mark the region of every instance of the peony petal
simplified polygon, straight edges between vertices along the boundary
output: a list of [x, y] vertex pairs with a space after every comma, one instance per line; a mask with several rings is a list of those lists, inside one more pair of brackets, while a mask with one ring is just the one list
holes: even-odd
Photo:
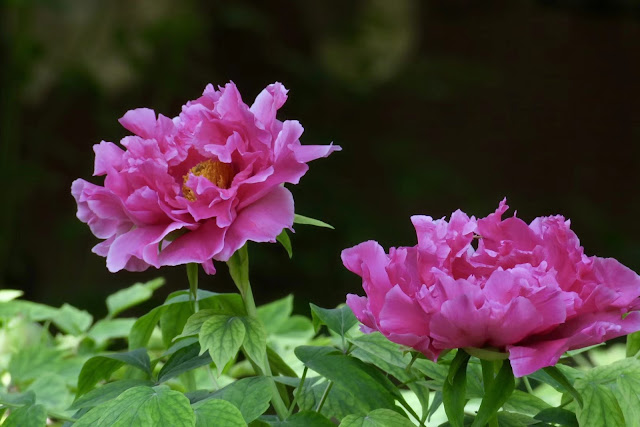
[[119, 171], [123, 165], [123, 159], [124, 151], [116, 145], [110, 142], [102, 141], [101, 143], [93, 146], [96, 157], [95, 156], [94, 176], [99, 176], [104, 175], [113, 170]]
[[488, 320], [490, 312], [488, 308], [484, 307], [478, 309], [470, 297], [464, 294], [455, 299], [447, 301], [441, 306], [441, 310], [432, 317], [429, 326], [433, 340], [434, 347], [442, 349], [450, 348], [473, 347], [483, 347], [487, 340], [489, 323]]
[[595, 276], [600, 283], [617, 292], [619, 297], [611, 304], [616, 307], [626, 307], [633, 303], [637, 303], [640, 296], [640, 276], [633, 271], [612, 258], [605, 258], [593, 257], [593, 265]]
[[404, 293], [400, 287], [396, 285], [386, 294], [384, 304], [379, 315], [379, 324], [381, 332], [385, 333], [406, 334], [411, 334], [423, 338], [429, 336], [429, 316], [421, 309], [419, 304]]
[[530, 374], [543, 367], [555, 365], [564, 352], [601, 343], [607, 340], [632, 333], [640, 330], [640, 312], [629, 313], [623, 320], [620, 313], [610, 312], [600, 313], [576, 319], [560, 328], [549, 339], [516, 346], [507, 346], [515, 377], [519, 377]]
[[154, 136], [156, 124], [156, 114], [153, 110], [146, 108], [138, 108], [127, 112], [119, 121], [123, 127], [124, 127], [135, 134], [144, 138], [153, 138]]
[[371, 313], [368, 309], [368, 298], [360, 296], [353, 294], [347, 294], [346, 301], [347, 305], [349, 306], [356, 317], [359, 321], [369, 328], [374, 329], [378, 329], [371, 315]]
[[274, 242], [283, 229], [292, 227], [294, 215], [294, 206], [292, 194], [285, 188], [280, 186], [259, 200], [242, 210], [228, 230], [222, 250], [213, 257], [217, 260], [226, 261], [240, 248], [248, 241], [261, 242]]
[[116, 272], [125, 268], [130, 259], [133, 257], [147, 261], [143, 255], [145, 248], [149, 246], [153, 248], [157, 251], [158, 243], [168, 234], [173, 231], [182, 227], [180, 224], [171, 224], [167, 226], [163, 225], [149, 226], [140, 228], [136, 228], [117, 237], [111, 245], [107, 257], [107, 267], [110, 272]]
[[287, 99], [287, 94], [288, 90], [281, 83], [277, 82], [268, 86], [258, 95], [250, 108], [251, 111], [255, 116], [258, 122], [265, 124], [270, 123], [276, 119], [277, 110], [283, 106]]
[[203, 266], [211, 271], [213, 267], [211, 260], [216, 253], [220, 251], [223, 246], [226, 230], [219, 228], [214, 220], [209, 220], [200, 225], [196, 230], [190, 231], [180, 236], [165, 247], [158, 253], [150, 246], [145, 253], [145, 260], [148, 260], [151, 264], [159, 266], [164, 265], [178, 265], [192, 263], [207, 263]]

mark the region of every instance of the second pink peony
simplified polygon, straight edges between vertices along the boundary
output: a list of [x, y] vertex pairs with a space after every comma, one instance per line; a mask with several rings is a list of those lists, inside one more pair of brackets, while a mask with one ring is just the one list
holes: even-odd
[[417, 246], [392, 248], [387, 252], [375, 241], [365, 242], [342, 252], [342, 260], [347, 269], [360, 276], [366, 296], [348, 295], [347, 303], [361, 322], [364, 332], [379, 331], [392, 341], [418, 350], [434, 361], [444, 349], [465, 348], [470, 349], [485, 348], [507, 353], [516, 376], [528, 375], [541, 368], [554, 365], [567, 350], [585, 347], [640, 330], [640, 277], [615, 259], [586, 256], [567, 220], [560, 216], [540, 217], [528, 224], [515, 216], [502, 219], [508, 208], [504, 200], [495, 212], [479, 220], [458, 210], [447, 220], [415, 215], [411, 219], [417, 234]]

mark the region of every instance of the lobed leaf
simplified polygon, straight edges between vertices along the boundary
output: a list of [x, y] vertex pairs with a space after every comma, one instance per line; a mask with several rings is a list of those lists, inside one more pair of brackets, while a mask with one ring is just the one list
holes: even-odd
[[214, 315], [205, 321], [202, 326], [199, 333], [199, 340], [201, 348], [201, 354], [208, 350], [212, 360], [215, 364], [219, 375], [228, 361], [235, 357], [243, 342], [245, 337], [246, 331], [243, 321], [239, 318], [234, 316], [220, 315]]
[[146, 386], [138, 386], [126, 390], [115, 399], [97, 406], [92, 409], [84, 415], [75, 423], [73, 427], [95, 427], [108, 426], [119, 427], [136, 425], [145, 426], [163, 425], [175, 427], [195, 427], [195, 414], [189, 403], [188, 399], [181, 393], [164, 386], [154, 388]]
[[340, 424], [340, 427], [387, 427], [391, 426], [398, 427], [413, 427], [414, 425], [407, 418], [392, 410], [388, 409], [377, 409], [372, 411], [365, 416], [351, 415], [344, 418]]
[[238, 408], [231, 403], [224, 400], [216, 399], [211, 399], [197, 406], [194, 410], [196, 417], [195, 427], [246, 427], [247, 424]]

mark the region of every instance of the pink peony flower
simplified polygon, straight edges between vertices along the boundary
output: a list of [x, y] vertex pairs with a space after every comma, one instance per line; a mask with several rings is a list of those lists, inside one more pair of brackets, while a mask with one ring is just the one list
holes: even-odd
[[478, 220], [459, 211], [453, 213], [449, 222], [425, 216], [413, 216], [412, 221], [417, 233], [418, 243], [415, 247], [391, 248], [388, 255], [376, 241], [367, 241], [342, 252], [342, 260], [347, 269], [362, 277], [366, 297], [347, 295], [347, 303], [361, 322], [364, 332], [377, 330], [394, 342], [414, 348], [435, 361], [442, 350], [457, 348], [490, 348], [507, 352], [515, 375], [519, 377], [556, 363], [565, 351], [593, 345], [640, 329], [640, 277], [614, 259], [585, 256], [577, 237], [569, 228], [570, 223], [560, 216], [537, 218], [529, 225], [515, 216], [501, 220], [508, 207], [503, 200], [496, 212]]
[[225, 261], [247, 241], [273, 242], [283, 229], [293, 227], [294, 205], [291, 193], [284, 187], [284, 183], [297, 184], [308, 168], [307, 162], [340, 150], [340, 146], [304, 146], [298, 141], [304, 130], [298, 121], [278, 121], [275, 113], [287, 100], [287, 91], [280, 82], [270, 85], [260, 93], [250, 108], [244, 103], [235, 85], [230, 83], [217, 90], [209, 84], [200, 98], [185, 105], [179, 117], [171, 119], [144, 108], [128, 111], [119, 122], [135, 135], [122, 138], [123, 149], [109, 141], [93, 146], [96, 154], [94, 176], [105, 176], [104, 187], [79, 179], [72, 183], [72, 193], [78, 205], [77, 218], [88, 224], [94, 234], [103, 241], [94, 247], [94, 252], [107, 258], [107, 268], [113, 272], [123, 269], [138, 271], [153, 267], [199, 262], [210, 275], [215, 272], [212, 259]]

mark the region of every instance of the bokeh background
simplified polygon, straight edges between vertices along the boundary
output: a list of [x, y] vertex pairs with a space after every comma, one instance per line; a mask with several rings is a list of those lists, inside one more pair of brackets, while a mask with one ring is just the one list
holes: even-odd
[[[158, 294], [155, 304], [171, 291], [188, 287], [183, 266], [139, 273], [107, 273], [104, 260], [89, 251], [98, 241], [76, 217], [69, 186], [77, 176], [92, 179], [93, 145], [101, 140], [117, 141], [128, 133], [116, 122], [128, 109], [145, 106], [174, 117], [186, 100], [198, 97], [207, 83], [222, 84], [233, 79], [249, 104], [265, 85], [280, 80], [290, 89], [290, 97], [278, 118], [300, 119], [306, 130], [301, 142], [311, 144], [339, 143], [344, 151], [315, 162], [294, 192], [297, 212], [332, 223], [336, 231], [298, 226], [293, 237], [294, 257], [290, 261], [279, 245], [252, 245], [252, 281], [258, 304], [295, 292], [298, 312], [307, 313], [307, 301], [330, 307], [344, 301], [346, 292], [360, 292], [360, 281], [341, 266], [340, 250], [372, 238], [387, 247], [416, 243], [409, 216], [416, 213], [442, 217], [459, 208], [478, 217], [490, 213], [504, 196], [523, 219], [559, 213], [569, 217], [588, 254], [613, 257], [640, 271], [640, 4], [638, 0], [483, 0], [242, 1], [148, 0], [2, 0], [1, 13], [2, 49], [0, 203], [0, 281], [4, 287], [24, 289], [27, 298], [55, 305], [68, 302], [99, 315], [104, 313], [103, 297], [122, 287], [163, 274], [169, 282]], [[201, 287], [218, 291], [233, 289], [225, 267], [219, 264], [217, 276], [201, 277]]]

